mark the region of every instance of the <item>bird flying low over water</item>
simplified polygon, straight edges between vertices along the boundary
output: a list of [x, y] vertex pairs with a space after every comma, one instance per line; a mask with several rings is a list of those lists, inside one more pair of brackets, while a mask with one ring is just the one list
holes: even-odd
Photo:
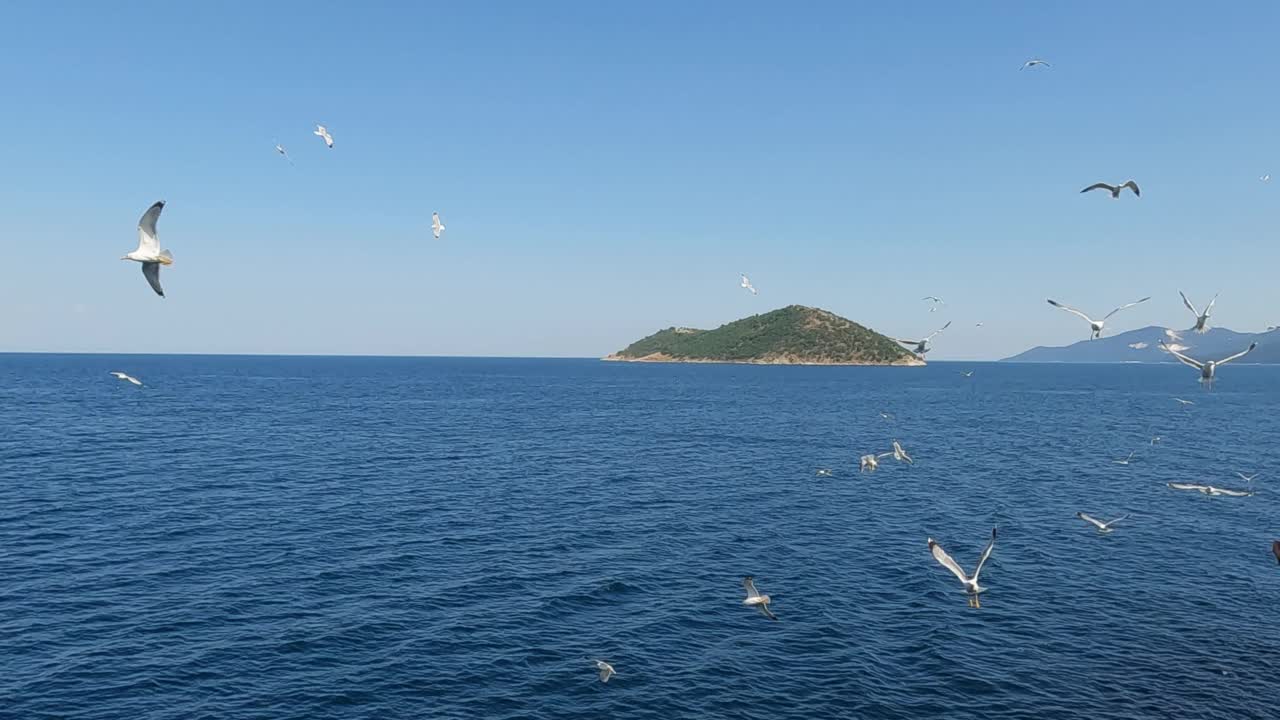
[[122, 372], [117, 371], [113, 371], [109, 373], [118, 379], [129, 382], [137, 386], [141, 386], [144, 384], [136, 378]]
[[1136, 455], [1136, 451], [1134, 451], [1129, 453], [1129, 454], [1126, 458], [1113, 460], [1113, 463], [1124, 465], [1129, 465], [1132, 461], [1135, 455]]
[[747, 275], [743, 273], [741, 277], [740, 287], [749, 291], [751, 294], [755, 295], [759, 294], [750, 281]]
[[[438, 212], [432, 212], [432, 225], [431, 227], [434, 238], [439, 239], [445, 228], [440, 219]], [[465, 232], [466, 228], [464, 226], [464, 236], [468, 233]], [[464, 237], [464, 242], [467, 239]]]
[[313, 134], [322, 138], [328, 148], [332, 149], [334, 146], [333, 138], [327, 128], [321, 124], [317, 124], [316, 128], [313, 132]]
[[160, 284], [159, 273], [160, 265], [169, 265], [173, 263], [173, 258], [169, 251], [160, 249], [156, 228], [156, 224], [165, 204], [164, 200], [154, 203], [141, 218], [138, 225], [139, 241], [138, 248], [120, 259], [141, 262], [144, 276], [154, 291], [161, 297], [166, 296]]
[[763, 595], [758, 592], [754, 584], [753, 576], [744, 576], [743, 583], [747, 596], [743, 603], [744, 605], [757, 607], [765, 616], [772, 620], [777, 620], [777, 618], [768, 607], [771, 601], [770, 595]]
[[993, 527], [989, 543], [983, 551], [971, 577], [953, 560], [933, 538], [928, 538], [927, 543], [931, 553], [937, 561], [952, 572], [963, 584], [968, 595], [969, 607], [980, 608], [979, 595], [987, 590], [978, 584], [978, 577], [985, 563], [992, 553], [997, 533]]
[[1183, 406], [1190, 406], [1196, 404], [1192, 401], [1179, 398], [1173, 398], [1175, 402], [1176, 402]]
[[597, 669], [599, 674], [599, 678], [602, 683], [607, 683], [612, 676], [616, 675], [616, 671], [610, 663], [602, 660], [595, 660], [595, 666]]
[[1177, 490], [1192, 491], [1197, 491], [1207, 495], [1216, 496], [1247, 497], [1252, 495], [1252, 492], [1224, 488], [1220, 488], [1209, 485], [1204, 485], [1188, 483], [1178, 483], [1172, 482], [1166, 484], [1169, 488]]
[[1036, 67], [1036, 66], [1051, 67], [1049, 63], [1041, 59], [1033, 58], [1025, 63], [1020, 69], [1021, 70]]
[[1236, 475], [1246, 482], [1247, 484], [1251, 484], [1261, 473], [1254, 473], [1250, 475], [1247, 475], [1241, 472], [1237, 471]]
[[1123, 310], [1145, 302], [1149, 300], [1150, 296], [1121, 306], [1114, 309], [1100, 320], [1094, 320], [1081, 311], [1051, 299], [1047, 299], [1048, 303], [1053, 306], [1076, 315], [1080, 317], [1090, 324], [1092, 334], [1090, 339], [1095, 339], [1099, 338], [1105, 325], [1105, 321], [1117, 313]]
[[1194, 332], [1202, 334], [1207, 332], [1207, 324], [1210, 314], [1218, 296], [1216, 293], [1202, 313], [1189, 301], [1186, 295], [1179, 290], [1179, 293], [1186, 307], [1192, 314], [1196, 316], [1196, 323], [1192, 329]]
[[910, 457], [897, 440], [892, 440], [892, 454], [895, 460], [909, 464], [913, 464], [913, 459]]
[[833, 470], [826, 468], [821, 468], [816, 471], [816, 477], [833, 477]]
[[1113, 531], [1111, 526], [1129, 517], [1128, 513], [1109, 521], [1101, 521], [1091, 516], [1081, 512], [1077, 512], [1076, 515], [1078, 518], [1094, 525], [1100, 533], [1109, 533]]
[[932, 338], [943, 332], [952, 324], [949, 320], [945, 325], [921, 340], [896, 339], [897, 342], [911, 349], [917, 356], [922, 357], [931, 349], [929, 345]]
[[875, 472], [879, 464], [879, 458], [893, 453], [885, 453], [880, 455], [872, 454], [867, 454], [860, 457], [860, 472]]
[[1201, 374], [1200, 382], [1210, 382], [1214, 379], [1216, 368], [1227, 363], [1245, 356], [1257, 347], [1257, 343], [1253, 342], [1246, 350], [1217, 361], [1197, 361], [1183, 354], [1162, 342], [1161, 347], [1167, 351], [1182, 363], [1199, 370]]
[[1104, 189], [1109, 191], [1113, 199], [1118, 199], [1123, 189], [1127, 188], [1131, 190], [1135, 196], [1140, 196], [1140, 189], [1134, 180], [1129, 180], [1118, 186], [1100, 182], [1092, 185], [1080, 191], [1082, 194], [1097, 189]]

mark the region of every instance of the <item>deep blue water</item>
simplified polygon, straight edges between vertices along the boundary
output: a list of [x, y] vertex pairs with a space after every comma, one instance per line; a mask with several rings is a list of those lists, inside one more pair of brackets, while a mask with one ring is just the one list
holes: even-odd
[[[1228, 366], [1211, 393], [1184, 366], [935, 364], [923, 369], [633, 365], [555, 360], [0, 355], [0, 717], [124, 719], [531, 718], [1276, 718], [1280, 701], [1280, 570], [1268, 547], [1280, 534], [1280, 367]], [[968, 609], [960, 584], [927, 553], [929, 535], [971, 568], [993, 524], [1000, 528], [981, 609]], [[1174, 479], [1241, 487], [1235, 471], [1264, 471], [1251, 498], [1209, 497], [1165, 488]], [[910, 468], [887, 459], [876, 474], [856, 473], [858, 455], [886, 451], [896, 437], [917, 460]], [[741, 605], [744, 573], [774, 596], [775, 623]], [[1073, 517], [1077, 511], [1134, 517], [1104, 537]], [[606, 686], [597, 681], [591, 658], [611, 660], [620, 674]], [[141, 390], [106, 375], [117, 368], [141, 377]], [[1110, 461], [1141, 449], [1129, 467]]]

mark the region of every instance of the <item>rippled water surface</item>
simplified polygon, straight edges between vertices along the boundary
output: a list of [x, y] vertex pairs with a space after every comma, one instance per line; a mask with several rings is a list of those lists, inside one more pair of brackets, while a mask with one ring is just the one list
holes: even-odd
[[[409, 359], [0, 355], [0, 716], [19, 718], [258, 718], [310, 720], [333, 718], [1275, 718], [1280, 700], [1280, 570], [1268, 547], [1280, 534], [1280, 367], [1230, 366], [1210, 393], [1182, 366], [1050, 366], [936, 363], [924, 369], [629, 365], [570, 360]], [[966, 568], [973, 565], [993, 525], [1000, 527], [981, 609], [969, 609], [958, 581], [929, 557], [925, 538], [936, 537]], [[1167, 489], [1168, 480], [1245, 486], [1233, 473], [1262, 471], [1252, 498], [1211, 497]], [[857, 456], [887, 450], [895, 437], [916, 459], [914, 467], [885, 458], [875, 474], [858, 474]], [[741, 604], [745, 573], [774, 596], [775, 623]], [[1105, 537], [1073, 517], [1076, 511], [1132, 517]], [[597, 681], [591, 659], [612, 661], [619, 674], [606, 685]], [[147, 384], [140, 389], [110, 378], [108, 370], [130, 371]], [[1132, 465], [1112, 463], [1137, 449]]]

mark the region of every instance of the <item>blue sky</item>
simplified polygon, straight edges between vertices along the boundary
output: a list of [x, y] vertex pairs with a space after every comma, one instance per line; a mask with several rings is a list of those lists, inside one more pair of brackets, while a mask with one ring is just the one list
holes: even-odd
[[[1117, 317], [1117, 329], [1190, 322], [1176, 290], [1200, 302], [1221, 289], [1215, 322], [1241, 331], [1280, 323], [1276, 229], [1280, 172], [1274, 38], [1280, 5], [980, 3], [810, 3], [794, 9], [765, 3], [271, 3], [17, 3], [6, 3], [0, 34], [0, 133], [0, 351], [65, 351], [599, 356], [666, 325], [710, 326], [791, 303], [821, 306], [891, 335], [914, 336], [954, 319], [931, 357], [981, 359], [1084, 338], [1084, 323], [1044, 304], [1048, 296], [1097, 313], [1147, 294], [1154, 300]], [[162, 272], [168, 298], [153, 296], [136, 265], [117, 259], [135, 246], [137, 218], [158, 198], [168, 201], [158, 232], [177, 263]], [[1133, 178], [1144, 187], [1141, 199], [1077, 194], [1087, 184]], [[335, 134], [332, 152], [309, 132], [319, 120]], [[440, 242], [428, 233], [433, 209], [449, 227]], [[1035, 55], [1054, 64], [1043, 72], [1017, 69]], [[761, 295], [737, 289], [739, 271], [749, 272]], [[921, 296], [946, 298], [946, 310], [930, 315]], [[290, 149], [296, 168], [273, 153], [276, 140]]]

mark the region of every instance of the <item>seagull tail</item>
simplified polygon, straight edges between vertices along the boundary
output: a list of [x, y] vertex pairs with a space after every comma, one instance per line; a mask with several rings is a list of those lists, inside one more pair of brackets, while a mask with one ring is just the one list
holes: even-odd
[[162, 250], [159, 254], [160, 261], [162, 264], [169, 265], [173, 263], [173, 257], [170, 251], [166, 249], [167, 250]]

